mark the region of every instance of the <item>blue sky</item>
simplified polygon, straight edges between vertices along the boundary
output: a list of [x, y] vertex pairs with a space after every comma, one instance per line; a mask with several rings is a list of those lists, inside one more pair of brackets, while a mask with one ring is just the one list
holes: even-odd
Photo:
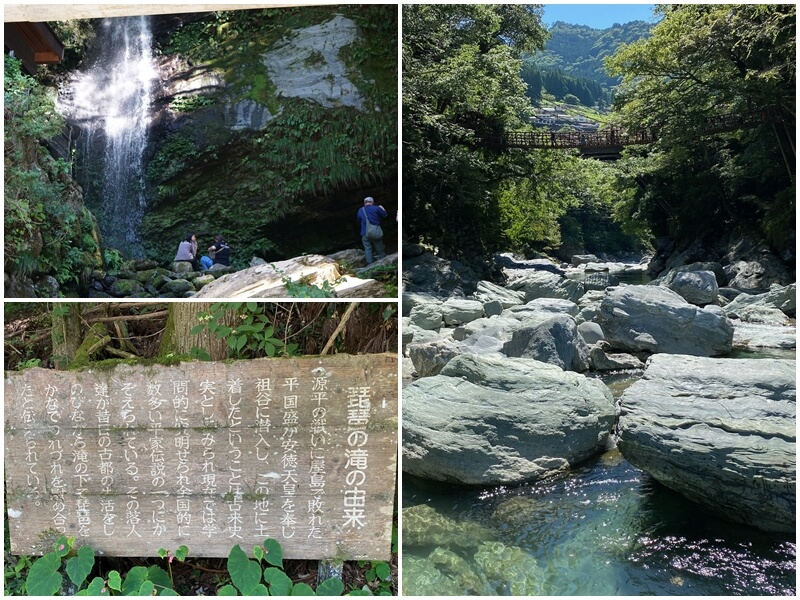
[[562, 21], [573, 24], [584, 25], [599, 29], [604, 29], [616, 23], [624, 23], [636, 20], [654, 22], [652, 11], [654, 4], [544, 4], [544, 12], [543, 21], [548, 27], [556, 21]]

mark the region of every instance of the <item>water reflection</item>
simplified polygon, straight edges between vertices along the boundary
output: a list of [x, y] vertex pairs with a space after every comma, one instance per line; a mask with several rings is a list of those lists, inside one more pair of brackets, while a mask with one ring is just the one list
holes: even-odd
[[[661, 485], [623, 459], [615, 449], [591, 463], [563, 477], [513, 488], [458, 489], [404, 477], [404, 507], [425, 503], [461, 525], [470, 524], [473, 538], [476, 530], [492, 532], [493, 540], [474, 540], [474, 545], [445, 547], [403, 542], [403, 590], [405, 595], [460, 594], [638, 595], [643, 594], [697, 595], [758, 594], [795, 594], [795, 541], [784, 534], [767, 534], [714, 516]], [[505, 571], [493, 574], [486, 571], [487, 558], [505, 562]], [[467, 587], [453, 589], [460, 582]]]

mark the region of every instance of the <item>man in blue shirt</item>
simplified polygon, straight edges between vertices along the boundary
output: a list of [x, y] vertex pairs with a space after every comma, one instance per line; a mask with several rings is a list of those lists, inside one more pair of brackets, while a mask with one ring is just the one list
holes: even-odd
[[381, 220], [389, 215], [382, 205], [375, 206], [373, 197], [366, 197], [364, 200], [364, 205], [358, 212], [358, 216], [361, 226], [360, 232], [362, 237], [362, 241], [365, 251], [367, 265], [386, 256], [382, 239], [383, 233], [380, 227]]

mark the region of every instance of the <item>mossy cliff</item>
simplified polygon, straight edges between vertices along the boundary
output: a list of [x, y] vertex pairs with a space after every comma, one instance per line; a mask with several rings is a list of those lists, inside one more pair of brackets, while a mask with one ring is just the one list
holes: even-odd
[[234, 265], [244, 266], [253, 255], [272, 260], [308, 253], [330, 252], [359, 244], [355, 216], [364, 196], [372, 195], [392, 212], [397, 206], [397, 6], [332, 6], [222, 12], [153, 18], [153, 29], [160, 56], [161, 85], [158, 90], [147, 162], [149, 197], [142, 230], [146, 256], [160, 261], [171, 260], [179, 241], [190, 231], [199, 234], [201, 250], [212, 243], [212, 234], [223, 233], [234, 248]]

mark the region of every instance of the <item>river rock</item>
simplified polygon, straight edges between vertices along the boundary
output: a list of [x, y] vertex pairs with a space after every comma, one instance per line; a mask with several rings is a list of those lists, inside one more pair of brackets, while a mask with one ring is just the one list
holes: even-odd
[[403, 468], [407, 473], [428, 479], [475, 485], [509, 484], [538, 479], [566, 469], [589, 458], [603, 450], [614, 422], [615, 409], [610, 390], [601, 382], [533, 360], [463, 354], [452, 359], [437, 376], [423, 378], [405, 387], [403, 406]]
[[504, 309], [518, 304], [522, 304], [524, 300], [524, 293], [506, 288], [489, 281], [479, 281], [474, 296], [483, 302], [498, 301], [502, 304]]
[[403, 545], [408, 547], [429, 546], [439, 546], [469, 548], [476, 548], [482, 541], [495, 540], [497, 535], [490, 529], [469, 521], [458, 521], [443, 515], [427, 504], [422, 504], [403, 509], [402, 518]]
[[215, 281], [215, 277], [211, 274], [203, 274], [193, 279], [192, 282], [195, 288], [198, 290], [202, 289], [204, 286]]
[[600, 342], [591, 348], [589, 355], [592, 368], [596, 371], [611, 371], [637, 369], [641, 369], [645, 366], [643, 362], [633, 355], [622, 353], [607, 353], [606, 348], [607, 344]]
[[176, 261], [171, 264], [171, 271], [179, 275], [186, 273], [193, 272], [194, 270], [192, 263], [187, 261]]
[[414, 306], [411, 311], [409, 317], [409, 323], [421, 329], [437, 331], [441, 328], [443, 319], [443, 312], [441, 304], [429, 303]]
[[179, 296], [186, 292], [195, 291], [194, 285], [189, 281], [182, 279], [175, 279], [163, 285], [160, 291], [163, 293], [167, 292]]
[[733, 520], [769, 531], [795, 532], [796, 494], [796, 362], [792, 360], [722, 359], [674, 355], [655, 355], [649, 360], [644, 377], [626, 390], [622, 396], [619, 426], [619, 448], [628, 460], [662, 483], [698, 503]]
[[441, 313], [446, 326], [454, 326], [470, 322], [483, 317], [483, 305], [480, 301], [455, 298], [450, 298], [441, 305]]
[[594, 254], [587, 254], [583, 255], [574, 255], [571, 259], [571, 266], [575, 267], [589, 263], [595, 262], [599, 262], [600, 259]]
[[411, 323], [404, 321], [402, 329], [402, 334], [403, 352], [406, 353], [408, 345], [412, 343], [412, 342], [421, 343], [438, 339], [442, 336], [436, 331], [422, 329]]
[[540, 298], [559, 298], [576, 302], [584, 292], [582, 284], [577, 281], [568, 279], [562, 275], [553, 272], [532, 270], [523, 272], [521, 276], [509, 283], [509, 289], [523, 292], [525, 302]]
[[145, 291], [144, 285], [134, 279], [125, 279], [119, 278], [114, 281], [109, 291], [110, 294], [115, 297], [138, 296], [144, 293]]
[[413, 343], [408, 346], [408, 354], [414, 365], [417, 374], [421, 377], [425, 377], [437, 375], [450, 360], [461, 353], [461, 351], [456, 342], [451, 339], [443, 338], [417, 343]]
[[688, 302], [695, 305], [702, 306], [713, 303], [716, 300], [718, 292], [718, 286], [715, 274], [710, 271], [698, 270], [696, 271], [689, 271], [675, 272], [670, 279], [669, 283], [665, 284], [668, 288], [676, 292]]
[[728, 314], [740, 314], [745, 307], [758, 306], [776, 309], [781, 311], [793, 318], [796, 314], [796, 282], [787, 286], [773, 285], [768, 292], [754, 295], [743, 293], [736, 296], [730, 303], [725, 306], [725, 312]]
[[583, 322], [578, 325], [578, 331], [581, 336], [587, 345], [592, 345], [606, 339], [601, 327], [597, 323], [591, 322]]
[[748, 323], [735, 323], [734, 340], [734, 345], [738, 347], [746, 347], [752, 349], [762, 349], [766, 348], [785, 349], [792, 349], [796, 348], [796, 327], [773, 326], [769, 325]]
[[589, 368], [588, 360], [589, 354], [587, 346], [583, 339], [578, 333], [576, 324], [574, 319], [568, 315], [555, 315], [542, 322], [529, 325], [525, 323], [512, 334], [512, 339], [504, 345], [502, 350], [504, 354], [510, 357], [520, 357], [532, 359], [557, 366], [567, 371], [583, 372]]
[[483, 303], [483, 311], [487, 318], [488, 317], [497, 316], [501, 315], [504, 309], [503, 304], [498, 300], [491, 300]]
[[733, 326], [718, 306], [708, 306], [701, 309], [690, 304], [672, 290], [659, 286], [626, 286], [609, 290], [601, 305], [597, 320], [613, 348], [633, 352], [667, 353], [706, 356], [729, 354], [732, 346]]
[[408, 292], [404, 291], [402, 294], [402, 316], [408, 317], [412, 309], [416, 306], [424, 304], [434, 304], [439, 305], [443, 302], [441, 299], [428, 293], [414, 292]]

